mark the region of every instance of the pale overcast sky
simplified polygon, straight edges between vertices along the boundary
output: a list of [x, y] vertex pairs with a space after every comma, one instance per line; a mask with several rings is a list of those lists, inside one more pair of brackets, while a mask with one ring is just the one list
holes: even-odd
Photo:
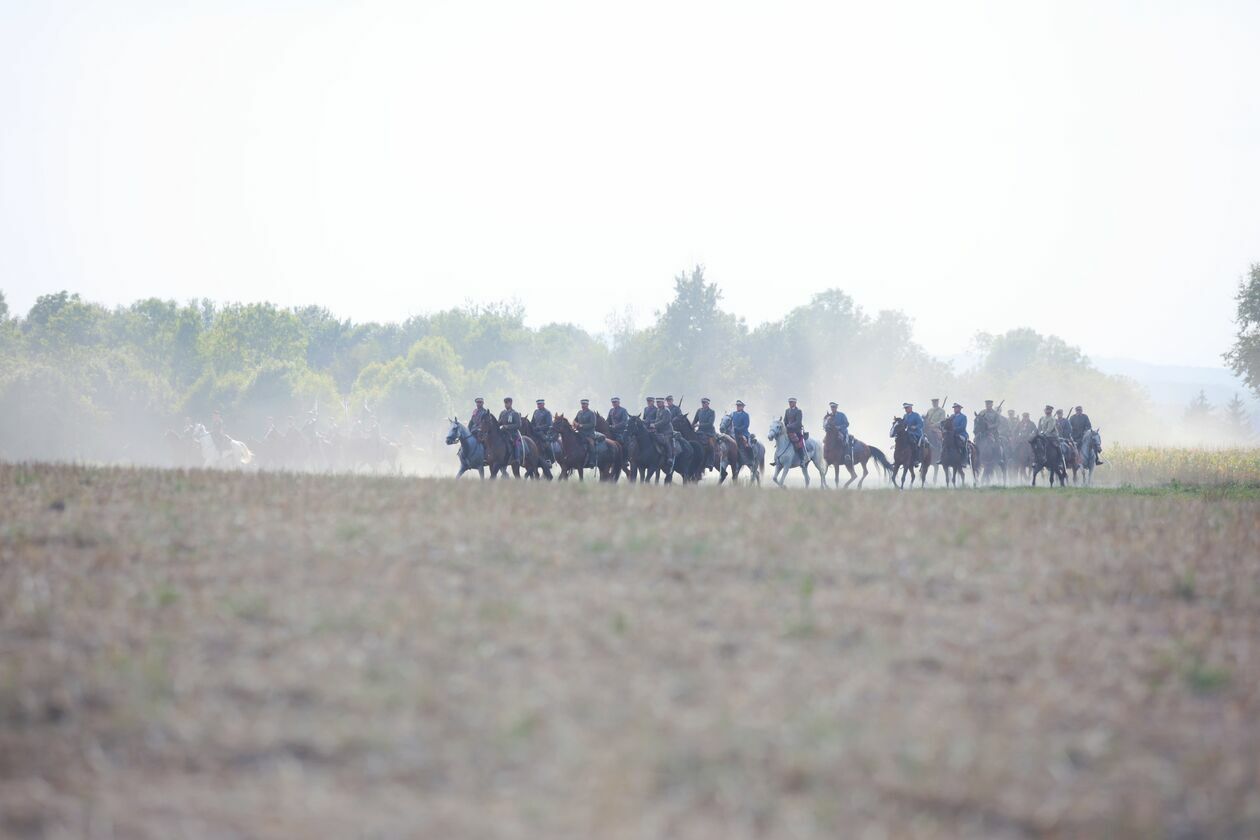
[[536, 323], [565, 319], [598, 330], [611, 310], [631, 304], [642, 322], [669, 299], [673, 274], [699, 261], [723, 288], [728, 307], [754, 323], [777, 317], [823, 287], [843, 287], [866, 309], [901, 308], [914, 317], [919, 341], [941, 355], [964, 350], [975, 332], [1024, 325], [1060, 335], [1095, 355], [1213, 366], [1231, 340], [1234, 284], [1260, 254], [1260, 2], [730, 2], [237, 2], [73, 2], [0, 0], [0, 287], [20, 313], [39, 295], [65, 287], [111, 305], [149, 296], [318, 303], [354, 319], [395, 319], [464, 302], [518, 298]]

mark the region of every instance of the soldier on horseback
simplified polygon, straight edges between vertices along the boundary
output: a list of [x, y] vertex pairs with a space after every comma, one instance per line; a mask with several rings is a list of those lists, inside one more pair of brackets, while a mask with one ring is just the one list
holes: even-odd
[[536, 408], [530, 419], [531, 425], [535, 434], [545, 445], [540, 447], [540, 455], [545, 462], [549, 463], [553, 461], [551, 448], [553, 417], [552, 413], [546, 408], [544, 399], [536, 399]]
[[586, 448], [587, 456], [587, 466], [596, 467], [596, 421], [595, 412], [589, 408], [589, 399], [580, 399], [581, 409], [574, 415], [573, 424]]
[[[1092, 424], [1088, 415], [1083, 412], [1083, 407], [1078, 404], [1069, 420], [1072, 438], [1079, 451], [1084, 451], [1084, 438], [1087, 432], [1092, 431]], [[1101, 457], [1096, 454], [1094, 462], [1098, 465], [1104, 464]]]
[[944, 408], [939, 405], [940, 398], [931, 398], [932, 407], [925, 412], [924, 416], [925, 428], [941, 428], [940, 423], [946, 419], [946, 412]]
[[[949, 429], [944, 431], [951, 431], [954, 435], [961, 452], [968, 453], [967, 445], [969, 438], [967, 430], [967, 416], [962, 412], [963, 406], [956, 402], [952, 406], [953, 413], [949, 420]], [[964, 458], [963, 464], [967, 463]]]
[[210, 434], [217, 451], [222, 454], [230, 450], [230, 439], [223, 430], [223, 419], [219, 409], [214, 409], [212, 415]]
[[1016, 440], [1027, 442], [1037, 433], [1037, 427], [1031, 419], [1029, 412], [1023, 412], [1022, 416], [1014, 427], [1013, 435]]
[[[806, 461], [803, 432], [803, 411], [797, 407], [797, 398], [789, 398], [788, 406], [783, 416], [784, 428], [791, 443], [802, 464]], [[776, 466], [776, 461], [772, 461], [771, 466]]]
[[922, 416], [913, 410], [913, 403], [907, 402], [902, 404], [905, 414], [903, 419], [904, 429], [911, 443], [911, 468], [918, 466], [924, 437], [924, 422]]
[[490, 414], [490, 410], [484, 407], [484, 400], [481, 396], [475, 399], [475, 408], [469, 419], [468, 428], [475, 432], [480, 429], [480, 424], [482, 417]]
[[993, 408], [993, 400], [985, 399], [985, 408], [976, 416], [975, 431], [978, 438], [984, 435], [997, 435], [999, 430], [1000, 413]]
[[750, 418], [745, 410], [745, 403], [741, 400], [736, 400], [736, 410], [730, 415], [732, 434], [741, 452], [747, 459], [752, 460], [752, 455], [750, 449]]
[[[1060, 435], [1060, 428], [1058, 420], [1062, 418], [1062, 410], [1058, 414], [1058, 419], [1054, 415], [1054, 407], [1050, 405], [1045, 405], [1043, 417], [1039, 419], [1037, 429], [1038, 434], [1043, 436], [1055, 444], [1059, 449], [1065, 461], [1068, 455], [1066, 442]], [[1070, 441], [1070, 425], [1067, 429], [1068, 435]]]
[[655, 405], [654, 398], [650, 396], [646, 398], [646, 404], [641, 413], [641, 418], [644, 424], [650, 428], [654, 427], [657, 410]]
[[849, 432], [849, 421], [845, 413], [838, 410], [838, 404], [830, 401], [829, 406], [830, 410], [824, 417], [823, 425], [825, 430], [834, 429], [837, 433], [839, 442], [845, 454], [844, 461], [850, 465], [853, 461], [853, 442]]
[[521, 415], [513, 407], [513, 400], [510, 396], [503, 400], [505, 408], [500, 414], [498, 419], [500, 430], [504, 435], [512, 452], [511, 461], [519, 466], [522, 462], [524, 446], [520, 431], [521, 425]]
[[656, 441], [663, 457], [667, 459], [673, 458], [673, 439], [674, 435], [673, 422], [674, 416], [669, 409], [663, 398], [658, 398], [653, 428], [656, 433]]
[[668, 394], [665, 398], [666, 411], [667, 409], [672, 417], [676, 417], [681, 416], [681, 407], [674, 404], [674, 397]]
[[607, 415], [606, 420], [613, 435], [619, 442], [625, 443], [625, 435], [629, 421], [629, 412], [621, 406], [619, 397], [613, 396], [611, 400], [611, 406]]
[[717, 434], [715, 423], [716, 417], [715, 412], [710, 406], [710, 401], [709, 397], [702, 397], [701, 402], [701, 408], [696, 411], [693, 421], [693, 425], [699, 436], [703, 439], [709, 461], [716, 458], [714, 442]]
[[1017, 424], [1016, 412], [1011, 409], [1007, 411], [1007, 415], [1000, 418], [999, 423], [999, 434], [1009, 440], [1012, 438]]

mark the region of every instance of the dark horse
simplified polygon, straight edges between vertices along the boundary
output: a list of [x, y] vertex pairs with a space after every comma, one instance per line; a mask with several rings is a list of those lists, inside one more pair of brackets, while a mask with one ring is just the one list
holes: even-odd
[[521, 430], [522, 436], [531, 440], [537, 448], [539, 455], [539, 469], [545, 479], [549, 481], [553, 479], [551, 468], [554, 458], [554, 451], [551, 443], [542, 431], [535, 428], [528, 417], [522, 416], [521, 421]]
[[701, 439], [695, 430], [686, 414], [681, 414], [672, 420], [673, 429], [682, 437], [681, 451], [674, 457], [674, 471], [679, 473], [685, 483], [701, 481], [710, 449]]
[[913, 466], [915, 454], [919, 463], [918, 477], [921, 485], [924, 485], [928, 469], [932, 461], [932, 447], [926, 438], [916, 447], [905, 428], [905, 417], [894, 417], [890, 435], [895, 440], [893, 465], [891, 478], [896, 485], [898, 470], [902, 471], [899, 489], [904, 489], [906, 477], [910, 477], [912, 488], [916, 477]]
[[[856, 438], [852, 438], [852, 458], [840, 439], [839, 432], [834, 428], [827, 428], [824, 438], [824, 458], [827, 466], [834, 469], [835, 485], [841, 489], [848, 488], [856, 479], [860, 490], [865, 479], [869, 474], [867, 463], [872, 457], [882, 467], [886, 476], [892, 481], [892, 467], [887, 458], [881, 450], [871, 447]], [[839, 470], [842, 465], [850, 472], [850, 478], [841, 488], [839, 484]], [[861, 479], [857, 477], [855, 465], [860, 465], [863, 471]]]
[[1038, 434], [1031, 441], [1033, 457], [1032, 470], [1032, 486], [1036, 486], [1037, 475], [1043, 468], [1047, 470], [1049, 477], [1050, 485], [1053, 486], [1055, 478], [1059, 479], [1060, 486], [1066, 486], [1066, 466], [1062, 452], [1056, 440], [1050, 438], [1043, 434]]
[[959, 435], [949, 427], [950, 421], [946, 420], [941, 423], [939, 436], [941, 440], [941, 450], [939, 465], [944, 468], [946, 486], [952, 486], [965, 485], [965, 477], [968, 461], [972, 453], [970, 445], [966, 445], [959, 439]]
[[[552, 430], [558, 435], [560, 451], [557, 457], [557, 464], [561, 468], [560, 479], [565, 480], [576, 469], [580, 481], [584, 481], [584, 470], [590, 467], [587, 460], [587, 447], [578, 432], [573, 428], [572, 423], [561, 414], [556, 414], [553, 420]], [[616, 482], [621, 474], [620, 465], [622, 461], [620, 444], [614, 438], [606, 438], [596, 450], [596, 469], [601, 480]]]
[[512, 447], [495, 417], [488, 413], [481, 417], [479, 439], [485, 450], [485, 460], [493, 480], [500, 474], [506, 475], [510, 466], [516, 478], [520, 479], [522, 468], [528, 478], [538, 478], [540, 459], [537, 446], [531, 438], [522, 436], [522, 460], [520, 464], [515, 463]]
[[973, 475], [977, 483], [990, 484], [997, 471], [1001, 471], [1004, 483], [1007, 475], [1006, 455], [997, 431], [992, 429], [977, 431], [975, 441], [975, 452], [976, 456], [973, 460]]
[[654, 479], [659, 480], [663, 472], [668, 466], [668, 459], [663, 458], [656, 446], [654, 434], [648, 428], [639, 415], [630, 415], [626, 436], [629, 467], [628, 477], [632, 481], [648, 481]]

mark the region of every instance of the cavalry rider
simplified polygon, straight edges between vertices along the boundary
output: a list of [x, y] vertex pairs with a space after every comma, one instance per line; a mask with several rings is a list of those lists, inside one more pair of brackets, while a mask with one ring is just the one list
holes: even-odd
[[741, 451], [751, 459], [750, 444], [750, 418], [745, 409], [745, 403], [741, 400], [736, 400], [736, 410], [730, 414], [732, 435]]
[[[1085, 434], [1092, 430], [1092, 424], [1088, 415], [1083, 412], [1083, 407], [1078, 405], [1069, 419], [1072, 440], [1076, 443], [1078, 450], [1083, 452], [1083, 445]], [[1102, 458], [1096, 455], [1096, 464], [1103, 464]]]
[[490, 414], [490, 410], [484, 407], [484, 400], [481, 396], [475, 399], [475, 408], [470, 417], [468, 426], [469, 430], [475, 434], [480, 433], [480, 425], [482, 417]]
[[917, 466], [919, 462], [924, 433], [924, 422], [922, 416], [915, 412], [912, 403], [906, 401], [903, 405], [904, 415], [903, 422], [905, 431], [911, 443], [911, 468]]
[[1031, 420], [1029, 412], [1023, 412], [1021, 418], [1015, 425], [1013, 435], [1016, 440], [1027, 442], [1037, 433], [1037, 425]]
[[1012, 409], [1008, 409], [1007, 415], [1000, 418], [999, 423], [999, 434], [1009, 440], [1013, 436], [1017, 423], [1016, 412]]
[[[786, 433], [801, 462], [805, 462], [805, 457], [803, 433], [803, 411], [797, 407], [797, 398], [788, 398], [788, 407], [783, 414], [783, 421]], [[777, 465], [773, 461], [772, 466]]]
[[693, 425], [698, 435], [705, 440], [706, 451], [710, 457], [715, 457], [713, 443], [716, 439], [715, 412], [710, 406], [710, 399], [704, 396], [701, 400], [701, 408], [696, 411], [693, 421]]
[[611, 406], [607, 415], [606, 420], [613, 435], [618, 441], [624, 442], [629, 420], [629, 412], [621, 406], [619, 397], [613, 396], [611, 400]]
[[596, 419], [595, 412], [589, 408], [589, 399], [580, 399], [581, 409], [574, 415], [573, 424], [586, 447], [587, 465], [592, 467], [596, 465], [596, 440], [595, 436], [596, 428]]
[[945, 409], [939, 405], [940, 398], [931, 398], [932, 407], [925, 412], [923, 416], [924, 418], [925, 428], [934, 429], [941, 429], [941, 422], [945, 420], [947, 415]]
[[681, 416], [681, 407], [674, 404], [674, 398], [671, 394], [665, 397], [666, 408], [670, 413], [672, 417], [676, 417]]
[[985, 408], [977, 414], [975, 425], [975, 431], [978, 439], [983, 435], [997, 435], [999, 430], [1000, 413], [993, 408], [993, 400], [985, 399]]
[[1051, 405], [1045, 405], [1043, 417], [1038, 419], [1037, 428], [1037, 433], [1049, 438], [1057, 439], [1058, 435], [1056, 422], [1053, 416], [1054, 407]]
[[1070, 423], [1066, 418], [1062, 408], [1055, 411], [1055, 421], [1056, 427], [1060, 440], [1066, 443], [1073, 440], [1072, 428]]
[[845, 413], [838, 410], [838, 404], [830, 401], [829, 405], [830, 411], [824, 417], [823, 423], [824, 429], [834, 429], [837, 433], [841, 447], [845, 453], [845, 461], [851, 463], [853, 458], [853, 447], [852, 440], [849, 434], [849, 421]]
[[657, 411], [653, 397], [649, 396], [646, 399], [646, 404], [641, 413], [641, 418], [644, 424], [650, 428], [654, 426]]
[[967, 417], [962, 411], [963, 407], [960, 403], [956, 402], [952, 405], [953, 414], [949, 417], [949, 430], [953, 432], [962, 453], [966, 454], [967, 450], [968, 435], [967, 428]]
[[223, 431], [223, 419], [219, 409], [215, 409], [212, 414], [210, 433], [213, 442], [218, 452], [223, 453], [229, 451], [231, 446], [229, 436]]
[[521, 424], [521, 415], [513, 407], [513, 400], [510, 396], [503, 400], [505, 408], [499, 415], [498, 421], [500, 425], [500, 429], [509, 443], [511, 450], [510, 460], [517, 464], [521, 464], [523, 459], [523, 443], [520, 432]]
[[658, 444], [661, 448], [663, 455], [668, 458], [672, 456], [673, 450], [672, 446], [674, 433], [673, 424], [674, 416], [662, 398], [658, 398], [653, 428], [656, 433]]
[[535, 435], [546, 445], [540, 446], [540, 455], [548, 464], [552, 462], [552, 455], [550, 443], [553, 435], [553, 414], [546, 408], [544, 399], [536, 399], [536, 408], [530, 419], [531, 425]]

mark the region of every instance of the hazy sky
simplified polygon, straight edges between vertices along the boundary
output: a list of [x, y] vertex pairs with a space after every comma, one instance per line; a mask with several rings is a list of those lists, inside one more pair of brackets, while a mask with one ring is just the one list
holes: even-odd
[[1214, 365], [1231, 340], [1234, 284], [1260, 253], [1260, 2], [745, 3], [304, 2], [75, 2], [0, 0], [0, 287], [22, 313], [37, 295], [66, 287], [112, 305], [150, 295], [319, 304], [356, 319], [394, 319], [471, 300], [520, 299], [533, 321], [568, 320], [601, 330], [609, 311], [631, 304], [641, 323], [668, 300], [674, 273], [700, 261], [724, 289], [727, 306], [753, 323], [777, 317], [823, 287], [844, 287], [869, 311], [894, 306], [914, 316], [918, 338], [934, 353], [962, 351], [976, 331], [1026, 325], [1062, 336], [1095, 355]]

